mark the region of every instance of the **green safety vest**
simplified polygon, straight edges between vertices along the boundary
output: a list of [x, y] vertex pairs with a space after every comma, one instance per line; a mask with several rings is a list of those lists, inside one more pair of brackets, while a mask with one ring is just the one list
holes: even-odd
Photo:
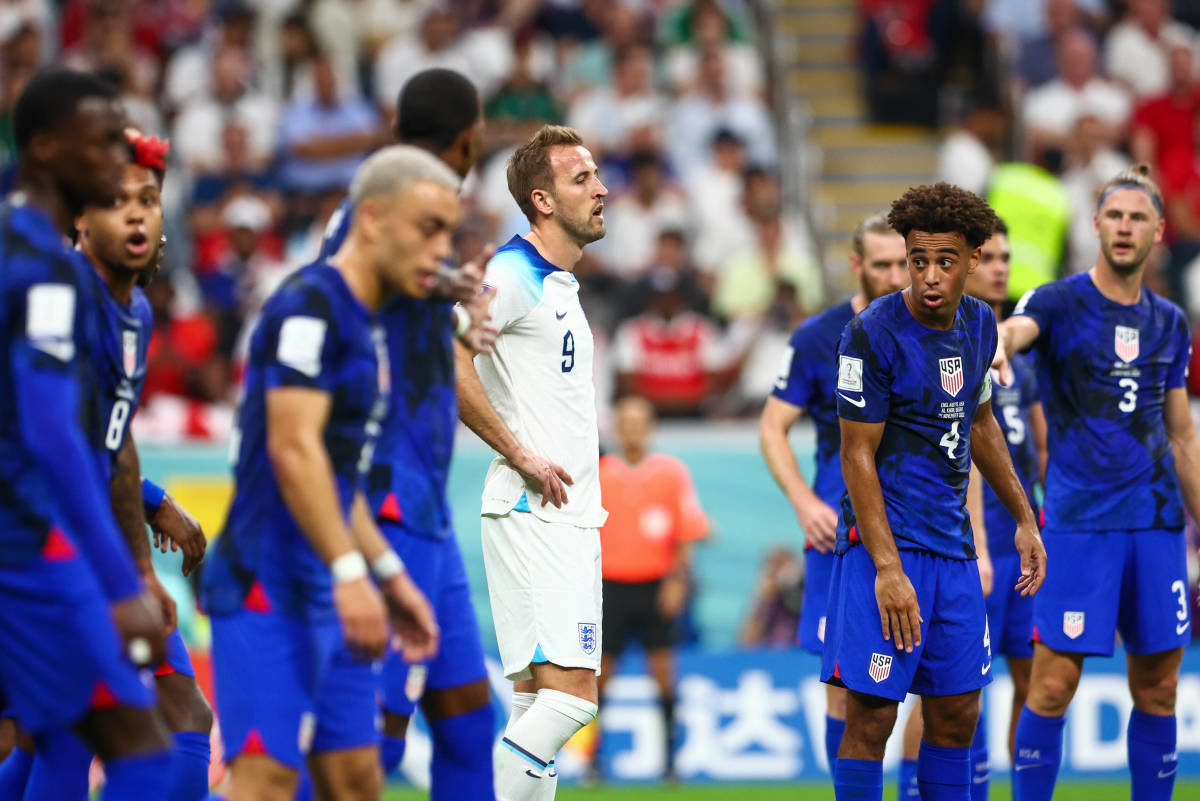
[[1008, 289], [1009, 299], [1017, 300], [1031, 289], [1056, 279], [1065, 254], [1065, 245], [1070, 222], [1070, 206], [1066, 192], [1059, 179], [1041, 167], [1027, 163], [1005, 163], [995, 167], [991, 175], [986, 199], [1009, 229], [1008, 239], [1011, 250], [1011, 271]]

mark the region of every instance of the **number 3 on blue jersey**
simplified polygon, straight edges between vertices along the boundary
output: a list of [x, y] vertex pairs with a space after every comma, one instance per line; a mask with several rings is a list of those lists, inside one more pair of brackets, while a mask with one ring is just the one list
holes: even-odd
[[572, 332], [569, 329], [564, 335], [563, 339], [561, 369], [563, 373], [571, 372], [574, 366], [575, 360], [575, 345]]

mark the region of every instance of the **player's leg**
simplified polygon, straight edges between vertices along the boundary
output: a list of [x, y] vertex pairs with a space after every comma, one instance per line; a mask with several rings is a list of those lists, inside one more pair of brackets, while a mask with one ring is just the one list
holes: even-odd
[[159, 707], [169, 728], [173, 745], [166, 801], [201, 801], [208, 794], [208, 772], [210, 757], [210, 736], [213, 720], [212, 709], [196, 681], [191, 660], [177, 628], [168, 639], [168, 652], [166, 661], [156, 670], [156, 684], [159, 700]]
[[1014, 588], [1020, 575], [1020, 557], [1016, 554], [1005, 554], [992, 557], [995, 573], [993, 594], [988, 598], [988, 612], [994, 653], [1005, 657], [1013, 689], [1007, 740], [1010, 764], [1014, 764], [1016, 727], [1028, 693], [1033, 652], [1033, 626], [1034, 598], [1021, 596]]
[[383, 778], [377, 745], [331, 751], [314, 752], [308, 756], [308, 765], [317, 801], [378, 801], [383, 791]]
[[[836, 557], [831, 553], [822, 554], [812, 547], [805, 550], [805, 579], [801, 615], [798, 626], [797, 637], [798, 643], [803, 650], [821, 656], [824, 649], [830, 582]], [[827, 685], [826, 694], [825, 749], [827, 761], [831, 774], [835, 764], [842, 734], [845, 728], [845, 691], [841, 688]]]
[[1016, 729], [1014, 747], [1013, 787], [1014, 801], [1050, 801], [1062, 758], [1062, 736], [1066, 710], [1077, 689], [1082, 670], [1083, 654], [1055, 651], [1039, 641], [1036, 645], [1032, 659], [1028, 693], [1024, 707], [1020, 712]]
[[0, 799], [18, 799], [22, 798], [32, 768], [34, 744], [32, 736], [21, 728], [15, 720], [10, 718], [0, 718], [0, 752], [3, 756], [0, 762]]
[[898, 701], [853, 691], [848, 692], [846, 725], [834, 770], [834, 788], [837, 801], [881, 801], [883, 792], [882, 761], [886, 744], [896, 723]]
[[835, 766], [839, 747], [846, 726], [847, 692], [845, 688], [832, 685], [825, 685], [826, 713], [826, 725], [824, 743], [829, 771], [832, 775]]
[[970, 799], [972, 782], [970, 748], [976, 732], [980, 706], [980, 690], [946, 696], [926, 696], [922, 698], [922, 716], [924, 727], [918, 760], [918, 780], [922, 801], [966, 801]]
[[379, 733], [376, 726], [378, 707], [377, 693], [378, 681], [373, 663], [356, 657], [346, 646], [341, 628], [336, 620], [325, 624], [309, 625], [317, 645], [319, 671], [315, 701], [315, 722], [307, 762], [316, 798], [320, 801], [376, 801], [382, 792], [384, 778], [379, 753]]
[[650, 649], [647, 655], [650, 672], [658, 690], [664, 730], [664, 748], [665, 764], [664, 777], [672, 780], [675, 776], [675, 702], [676, 663], [674, 650], [668, 646]]
[[918, 762], [924, 729], [921, 697], [917, 697], [906, 721], [902, 741], [902, 756], [898, 774], [897, 795], [900, 800], [921, 798], [918, 779]]
[[1013, 692], [1007, 741], [1010, 760], [1010, 764], [1015, 764], [1015, 743], [1017, 726], [1021, 712], [1026, 704], [1029, 689], [1033, 658], [1025, 658], [1007, 657], [1008, 670], [1013, 686]]
[[1122, 603], [1118, 625], [1127, 652], [1128, 678], [1134, 706], [1127, 729], [1127, 744], [1132, 783], [1132, 801], [1158, 801], [1171, 798], [1177, 766], [1175, 702], [1183, 646], [1190, 641], [1191, 627], [1186, 566], [1186, 544], [1182, 530], [1145, 530], [1128, 533], [1129, 562], [1122, 586]]

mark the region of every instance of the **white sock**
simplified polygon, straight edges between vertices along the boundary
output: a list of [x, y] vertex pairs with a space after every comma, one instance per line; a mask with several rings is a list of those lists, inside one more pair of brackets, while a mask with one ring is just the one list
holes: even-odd
[[505, 736], [509, 734], [516, 723], [532, 706], [537, 698], [537, 693], [513, 692], [511, 702], [511, 712], [505, 730]]
[[[518, 716], [515, 712], [505, 733], [496, 767], [498, 801], [531, 801], [553, 797], [557, 771], [549, 768], [559, 749], [580, 729], [595, 717], [598, 709], [596, 704], [556, 690], [542, 689], [530, 708]], [[549, 796], [545, 796], [547, 783], [552, 783]]]

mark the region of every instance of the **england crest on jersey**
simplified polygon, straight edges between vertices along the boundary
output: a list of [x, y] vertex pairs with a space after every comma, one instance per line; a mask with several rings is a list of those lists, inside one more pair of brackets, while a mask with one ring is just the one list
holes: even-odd
[[597, 631], [597, 625], [594, 623], [578, 623], [579, 641], [581, 649], [585, 654], [590, 654], [594, 653], [598, 644]]
[[1115, 350], [1117, 357], [1127, 364], [1133, 362], [1139, 354], [1139, 329], [1130, 327], [1119, 325], [1115, 327]]
[[1076, 639], [1084, 632], [1084, 612], [1074, 611], [1066, 611], [1063, 617], [1063, 632], [1069, 639]]
[[952, 397], [956, 396], [963, 388], [964, 382], [961, 357], [939, 358], [940, 379], [942, 388]]
[[123, 365], [124, 371], [127, 377], [132, 378], [137, 368], [138, 342], [138, 335], [137, 331], [126, 329], [122, 331], [123, 361]]
[[888, 678], [893, 661], [893, 656], [876, 653], [872, 653], [868, 672], [870, 677], [878, 684]]

